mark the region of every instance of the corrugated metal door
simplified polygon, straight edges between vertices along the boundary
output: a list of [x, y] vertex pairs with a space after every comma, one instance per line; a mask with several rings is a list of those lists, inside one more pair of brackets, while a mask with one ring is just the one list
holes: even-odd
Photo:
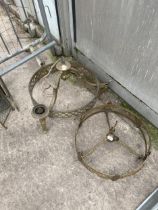
[[76, 0], [76, 45], [79, 50], [101, 67], [111, 76], [152, 109], [158, 113], [158, 0], [81, 0]]

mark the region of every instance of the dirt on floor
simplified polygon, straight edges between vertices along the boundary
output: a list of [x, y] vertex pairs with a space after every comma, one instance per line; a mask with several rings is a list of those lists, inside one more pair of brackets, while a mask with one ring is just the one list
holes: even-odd
[[[4, 79], [11, 93], [18, 104], [20, 111], [16, 111], [12, 112], [7, 122], [8, 131], [0, 128], [1, 141], [0, 142], [0, 201], [0, 209], [5, 210], [39, 209], [43, 210], [60, 209], [105, 209], [109, 210], [112, 209], [131, 210], [136, 208], [142, 200], [157, 187], [158, 181], [157, 175], [158, 171], [157, 161], [158, 155], [158, 151], [152, 148], [152, 152], [145, 164], [144, 168], [140, 172], [133, 176], [116, 181], [106, 180], [98, 177], [89, 171], [78, 161], [75, 150], [74, 137], [79, 120], [72, 117], [68, 119], [62, 119], [56, 118], [47, 120], [49, 131], [47, 134], [43, 134], [39, 123], [31, 117], [32, 104], [28, 90], [28, 84], [31, 77], [39, 67], [34, 59], [6, 75]], [[76, 102], [85, 103], [92, 95], [83, 89], [75, 89], [72, 84], [64, 86], [61, 84], [60, 96], [57, 104], [60, 108], [73, 106]], [[86, 132], [86, 138], [91, 139], [95, 127], [95, 134], [104, 133], [101, 119], [97, 119], [97, 124], [93, 122]], [[104, 102], [112, 101], [118, 103], [119, 98], [109, 91], [105, 93]], [[131, 139], [135, 137], [135, 130], [130, 129], [130, 133]]]

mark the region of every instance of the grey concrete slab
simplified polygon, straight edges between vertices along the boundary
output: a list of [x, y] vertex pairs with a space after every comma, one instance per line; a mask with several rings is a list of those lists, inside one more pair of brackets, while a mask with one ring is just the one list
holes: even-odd
[[[74, 138], [75, 130], [78, 124], [78, 120], [74, 119], [52, 119], [48, 121], [49, 131], [47, 134], [43, 134], [38, 123], [32, 118], [31, 113], [32, 104], [28, 92], [28, 84], [32, 75], [38, 68], [36, 61], [31, 61], [18, 69], [5, 76], [4, 79], [14, 97], [18, 103], [20, 108], [20, 112], [14, 112], [11, 114], [7, 124], [9, 129], [6, 131], [0, 127], [0, 209], [5, 210], [32, 210], [36, 209], [43, 210], [62, 209], [66, 210], [75, 209], [114, 209], [129, 210], [135, 209], [138, 205], [158, 184], [158, 177], [157, 179], [158, 168], [157, 164], [158, 152], [153, 149], [150, 157], [142, 171], [134, 176], [114, 182], [108, 180], [104, 180], [91, 173], [81, 165], [76, 156], [74, 144]], [[67, 96], [63, 91], [62, 100], [68, 103]], [[76, 96], [72, 95], [70, 100], [75, 100]], [[107, 101], [110, 97], [110, 93], [107, 93]], [[63, 104], [60, 105], [62, 109]]]

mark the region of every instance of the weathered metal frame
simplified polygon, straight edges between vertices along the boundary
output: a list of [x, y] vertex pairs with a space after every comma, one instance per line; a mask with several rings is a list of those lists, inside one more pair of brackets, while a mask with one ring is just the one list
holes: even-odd
[[[129, 110], [117, 105], [111, 105], [105, 104], [103, 105], [97, 106], [89, 110], [84, 114], [81, 116], [79, 124], [77, 130], [75, 134], [75, 146], [78, 158], [79, 161], [91, 172], [97, 175], [102, 178], [106, 179], [110, 179], [113, 181], [134, 175], [142, 169], [147, 158], [150, 155], [151, 151], [151, 139], [147, 128], [142, 118], [138, 116], [134, 113], [130, 111]], [[107, 174], [104, 170], [104, 172], [100, 170], [89, 164], [89, 159], [87, 162], [85, 158], [95, 152], [96, 149], [103, 144], [106, 148], [106, 143], [107, 141], [106, 136], [110, 133], [114, 134], [115, 132], [115, 126], [113, 127], [110, 122], [110, 120], [108, 116], [108, 113], [113, 113], [120, 116], [120, 117], [124, 117], [131, 121], [136, 128], [140, 131], [144, 144], [144, 154], [136, 154], [137, 155], [137, 159], [141, 161], [137, 167], [133, 169], [129, 169], [129, 170], [121, 174]], [[100, 114], [98, 113], [103, 113], [106, 115], [106, 119], [109, 131], [105, 137], [91, 148], [90, 149], [81, 151], [78, 147], [78, 141], [77, 139], [80, 128], [81, 128], [85, 121], [95, 115]], [[127, 143], [123, 144], [121, 143], [123, 147], [124, 147], [130, 151], [130, 153], [135, 154], [135, 152], [135, 151], [128, 146]], [[119, 137], [115, 136], [119, 139], [115, 140], [117, 144], [120, 142]]]
[[[109, 87], [129, 104], [133, 107], [141, 114], [151, 122], [157, 127], [158, 127], [158, 113], [157, 113], [146, 104], [140, 100], [129, 91], [113, 78], [108, 75], [103, 69], [91, 60], [88, 57], [78, 50], [76, 44], [74, 34], [74, 27], [75, 25], [73, 21], [74, 12], [72, 8], [72, 1], [74, 4], [75, 0], [66, 0], [65, 4], [60, 5], [60, 11], [64, 11], [65, 16], [60, 15], [60, 19], [64, 18], [60, 22], [60, 28], [64, 27], [65, 29], [65, 38], [67, 42], [68, 43], [64, 46], [66, 51], [71, 52], [71, 53], [73, 57], [83, 64], [89, 69], [90, 69], [103, 81], [105, 81], [109, 83]], [[71, 50], [69, 47], [66, 46], [71, 46]], [[57, 1], [60, 2], [60, 0]], [[69, 34], [69, 36], [66, 35]]]
[[[57, 86], [54, 90], [53, 99], [50, 104], [49, 107], [49, 117], [52, 118], [57, 117], [61, 118], [65, 118], [75, 116], [80, 116], [88, 110], [92, 108], [95, 104], [97, 100], [105, 89], [107, 89], [106, 84], [100, 83], [98, 79], [94, 77], [94, 75], [93, 74], [89, 74], [87, 70], [77, 66], [76, 65], [75, 63], [71, 63], [71, 68], [66, 71], [61, 71], [58, 79]], [[72, 74], [75, 75], [78, 79], [78, 81], [83, 82], [84, 86], [94, 94], [94, 96], [86, 105], [82, 106], [79, 108], [70, 110], [62, 111], [54, 111], [54, 109], [53, 108], [56, 102], [61, 78]], [[39, 69], [32, 77], [29, 83], [29, 91], [32, 102], [34, 106], [39, 105], [35, 98], [33, 96], [33, 90], [37, 83], [43, 78], [47, 77], [50, 73], [50, 71], [52, 75], [60, 71], [56, 68], [56, 64], [60, 61], [58, 60], [57, 59], [57, 63], [51, 64], [48, 65]]]

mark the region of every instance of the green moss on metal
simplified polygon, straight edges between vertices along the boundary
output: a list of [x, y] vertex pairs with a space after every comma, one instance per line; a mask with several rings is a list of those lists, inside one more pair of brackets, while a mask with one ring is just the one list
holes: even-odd
[[157, 128], [149, 122], [147, 121], [146, 120], [146, 124], [149, 132], [151, 136], [151, 140], [153, 145], [155, 148], [156, 149], [158, 150], [158, 128]]
[[150, 135], [152, 144], [154, 148], [158, 150], [158, 128], [157, 128], [151, 123], [141, 115], [132, 107], [127, 103], [126, 102], [122, 102], [121, 105], [125, 108], [133, 112], [139, 117], [141, 117], [145, 124], [148, 130], [149, 134]]
[[73, 84], [73, 85], [77, 82], [77, 78], [74, 76], [76, 75], [74, 75], [70, 73], [71, 74], [64, 75], [63, 79], [67, 80]]

